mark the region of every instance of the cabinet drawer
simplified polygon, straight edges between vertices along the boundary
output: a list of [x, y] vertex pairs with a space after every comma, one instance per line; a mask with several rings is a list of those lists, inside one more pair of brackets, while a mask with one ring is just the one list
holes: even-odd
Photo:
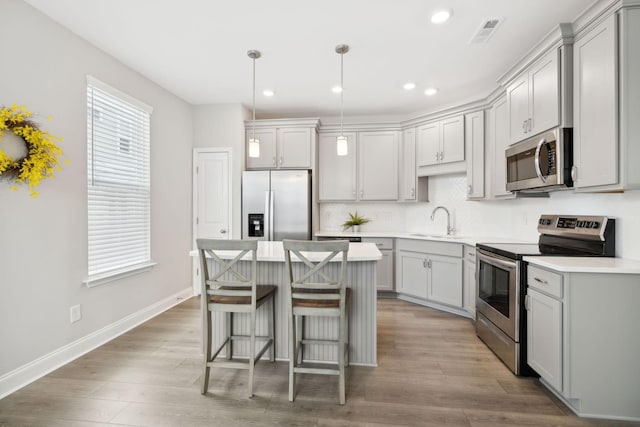
[[527, 273], [527, 282], [528, 286], [554, 297], [561, 298], [563, 297], [563, 278], [561, 274], [556, 273], [533, 266], [528, 266]]
[[471, 262], [475, 262], [476, 260], [476, 248], [472, 246], [466, 245], [465, 245], [463, 249], [464, 251], [464, 256], [465, 260]]
[[393, 238], [366, 238], [362, 237], [362, 242], [366, 242], [375, 243], [379, 250], [382, 250], [387, 249], [392, 250], [393, 248]]
[[437, 241], [406, 239], [397, 239], [397, 249], [415, 252], [434, 254], [462, 258], [463, 254], [463, 244]]

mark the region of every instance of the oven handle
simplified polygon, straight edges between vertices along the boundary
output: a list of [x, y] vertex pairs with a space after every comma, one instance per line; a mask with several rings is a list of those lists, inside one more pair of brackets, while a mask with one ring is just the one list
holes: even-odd
[[542, 145], [546, 143], [546, 139], [545, 138], [541, 138], [541, 139], [538, 143], [536, 148], [534, 160], [536, 173], [540, 180], [544, 183], [546, 183], [547, 179], [542, 173], [540, 166], [540, 154], [542, 146]]
[[484, 261], [490, 264], [503, 267], [508, 269], [515, 270], [516, 268], [516, 263], [512, 261], [505, 260], [485, 254], [482, 250], [477, 251], [478, 257], [478, 261]]

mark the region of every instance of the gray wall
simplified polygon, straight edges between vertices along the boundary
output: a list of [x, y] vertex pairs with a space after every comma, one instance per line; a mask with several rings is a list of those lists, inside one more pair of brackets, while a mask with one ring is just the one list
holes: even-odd
[[[191, 185], [192, 111], [189, 105], [55, 23], [20, 0], [1, 0], [0, 5], [0, 38], [3, 42], [0, 72], [0, 105], [20, 104], [40, 114], [41, 128], [65, 139], [60, 145], [70, 163], [53, 179], [43, 181], [39, 188], [40, 196], [34, 199], [29, 196], [28, 187], [12, 192], [7, 182], [0, 181], [0, 362], [0, 376], [174, 294], [190, 286]], [[152, 258], [159, 264], [150, 271], [91, 289], [80, 284], [87, 274], [86, 151], [86, 74], [90, 74], [154, 107], [151, 124]], [[69, 307], [82, 303], [82, 321], [72, 324], [69, 320]], [[46, 122], [47, 115], [53, 116], [54, 121]]]

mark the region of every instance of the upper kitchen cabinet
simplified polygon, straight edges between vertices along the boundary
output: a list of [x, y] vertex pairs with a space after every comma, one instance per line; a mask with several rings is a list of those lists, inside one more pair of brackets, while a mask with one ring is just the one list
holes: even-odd
[[574, 168], [572, 174], [576, 191], [620, 191], [640, 188], [640, 145], [637, 141], [640, 137], [640, 82], [640, 51], [637, 44], [640, 39], [640, 8], [626, 7], [603, 18], [577, 35], [574, 50]]
[[490, 148], [486, 151], [492, 156], [491, 167], [491, 188], [492, 196], [496, 198], [510, 197], [514, 197], [513, 193], [506, 190], [506, 159], [505, 152], [506, 148], [509, 144], [509, 124], [506, 97], [502, 96], [496, 100], [491, 109], [490, 128], [490, 138], [489, 136]]
[[507, 104], [509, 145], [515, 143], [557, 126], [571, 126], [571, 86], [572, 46], [564, 42], [565, 37], [570, 40], [571, 32], [570, 24], [561, 24], [558, 29], [561, 34], [557, 35], [560, 45], [554, 43], [550, 49], [546, 51], [539, 52], [535, 59], [506, 82], [506, 100]]
[[479, 111], [465, 115], [465, 134], [467, 166], [467, 199], [481, 199], [485, 196], [484, 173], [484, 165], [485, 119], [484, 111]]
[[319, 191], [319, 200], [344, 201], [355, 201], [357, 198], [357, 159], [356, 148], [357, 134], [354, 132], [345, 132], [344, 135], [348, 143], [348, 154], [345, 156], [337, 156], [337, 144], [336, 139], [339, 133], [321, 133], [319, 136], [318, 151], [319, 163], [318, 169]]
[[420, 176], [459, 172], [467, 169], [464, 164], [465, 156], [464, 123], [464, 116], [461, 115], [422, 125], [417, 128], [417, 137], [418, 151], [417, 149], [418, 160], [417, 164], [420, 168], [418, 175]]
[[248, 142], [254, 132], [251, 121], [245, 122], [247, 149], [246, 165], [247, 169], [314, 169], [314, 153], [318, 124], [318, 119], [303, 119], [299, 120], [264, 120], [256, 121], [255, 136], [260, 142], [260, 157], [249, 157]]
[[411, 127], [402, 131], [401, 152], [401, 169], [399, 173], [400, 187], [399, 200], [405, 202], [424, 202], [428, 201], [428, 177], [417, 177], [416, 146], [416, 128]]
[[373, 201], [398, 200], [398, 175], [399, 131], [369, 131], [345, 133], [349, 144], [347, 156], [337, 156], [336, 139], [339, 133], [324, 133], [320, 135], [319, 144], [319, 200], [324, 201]]

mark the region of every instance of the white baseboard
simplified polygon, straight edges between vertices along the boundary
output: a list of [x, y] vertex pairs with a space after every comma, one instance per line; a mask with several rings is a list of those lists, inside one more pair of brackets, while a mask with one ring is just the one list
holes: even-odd
[[145, 308], [90, 334], [49, 353], [0, 377], [0, 399], [12, 393], [81, 356], [130, 330], [150, 319], [192, 297], [194, 292], [190, 287]]

